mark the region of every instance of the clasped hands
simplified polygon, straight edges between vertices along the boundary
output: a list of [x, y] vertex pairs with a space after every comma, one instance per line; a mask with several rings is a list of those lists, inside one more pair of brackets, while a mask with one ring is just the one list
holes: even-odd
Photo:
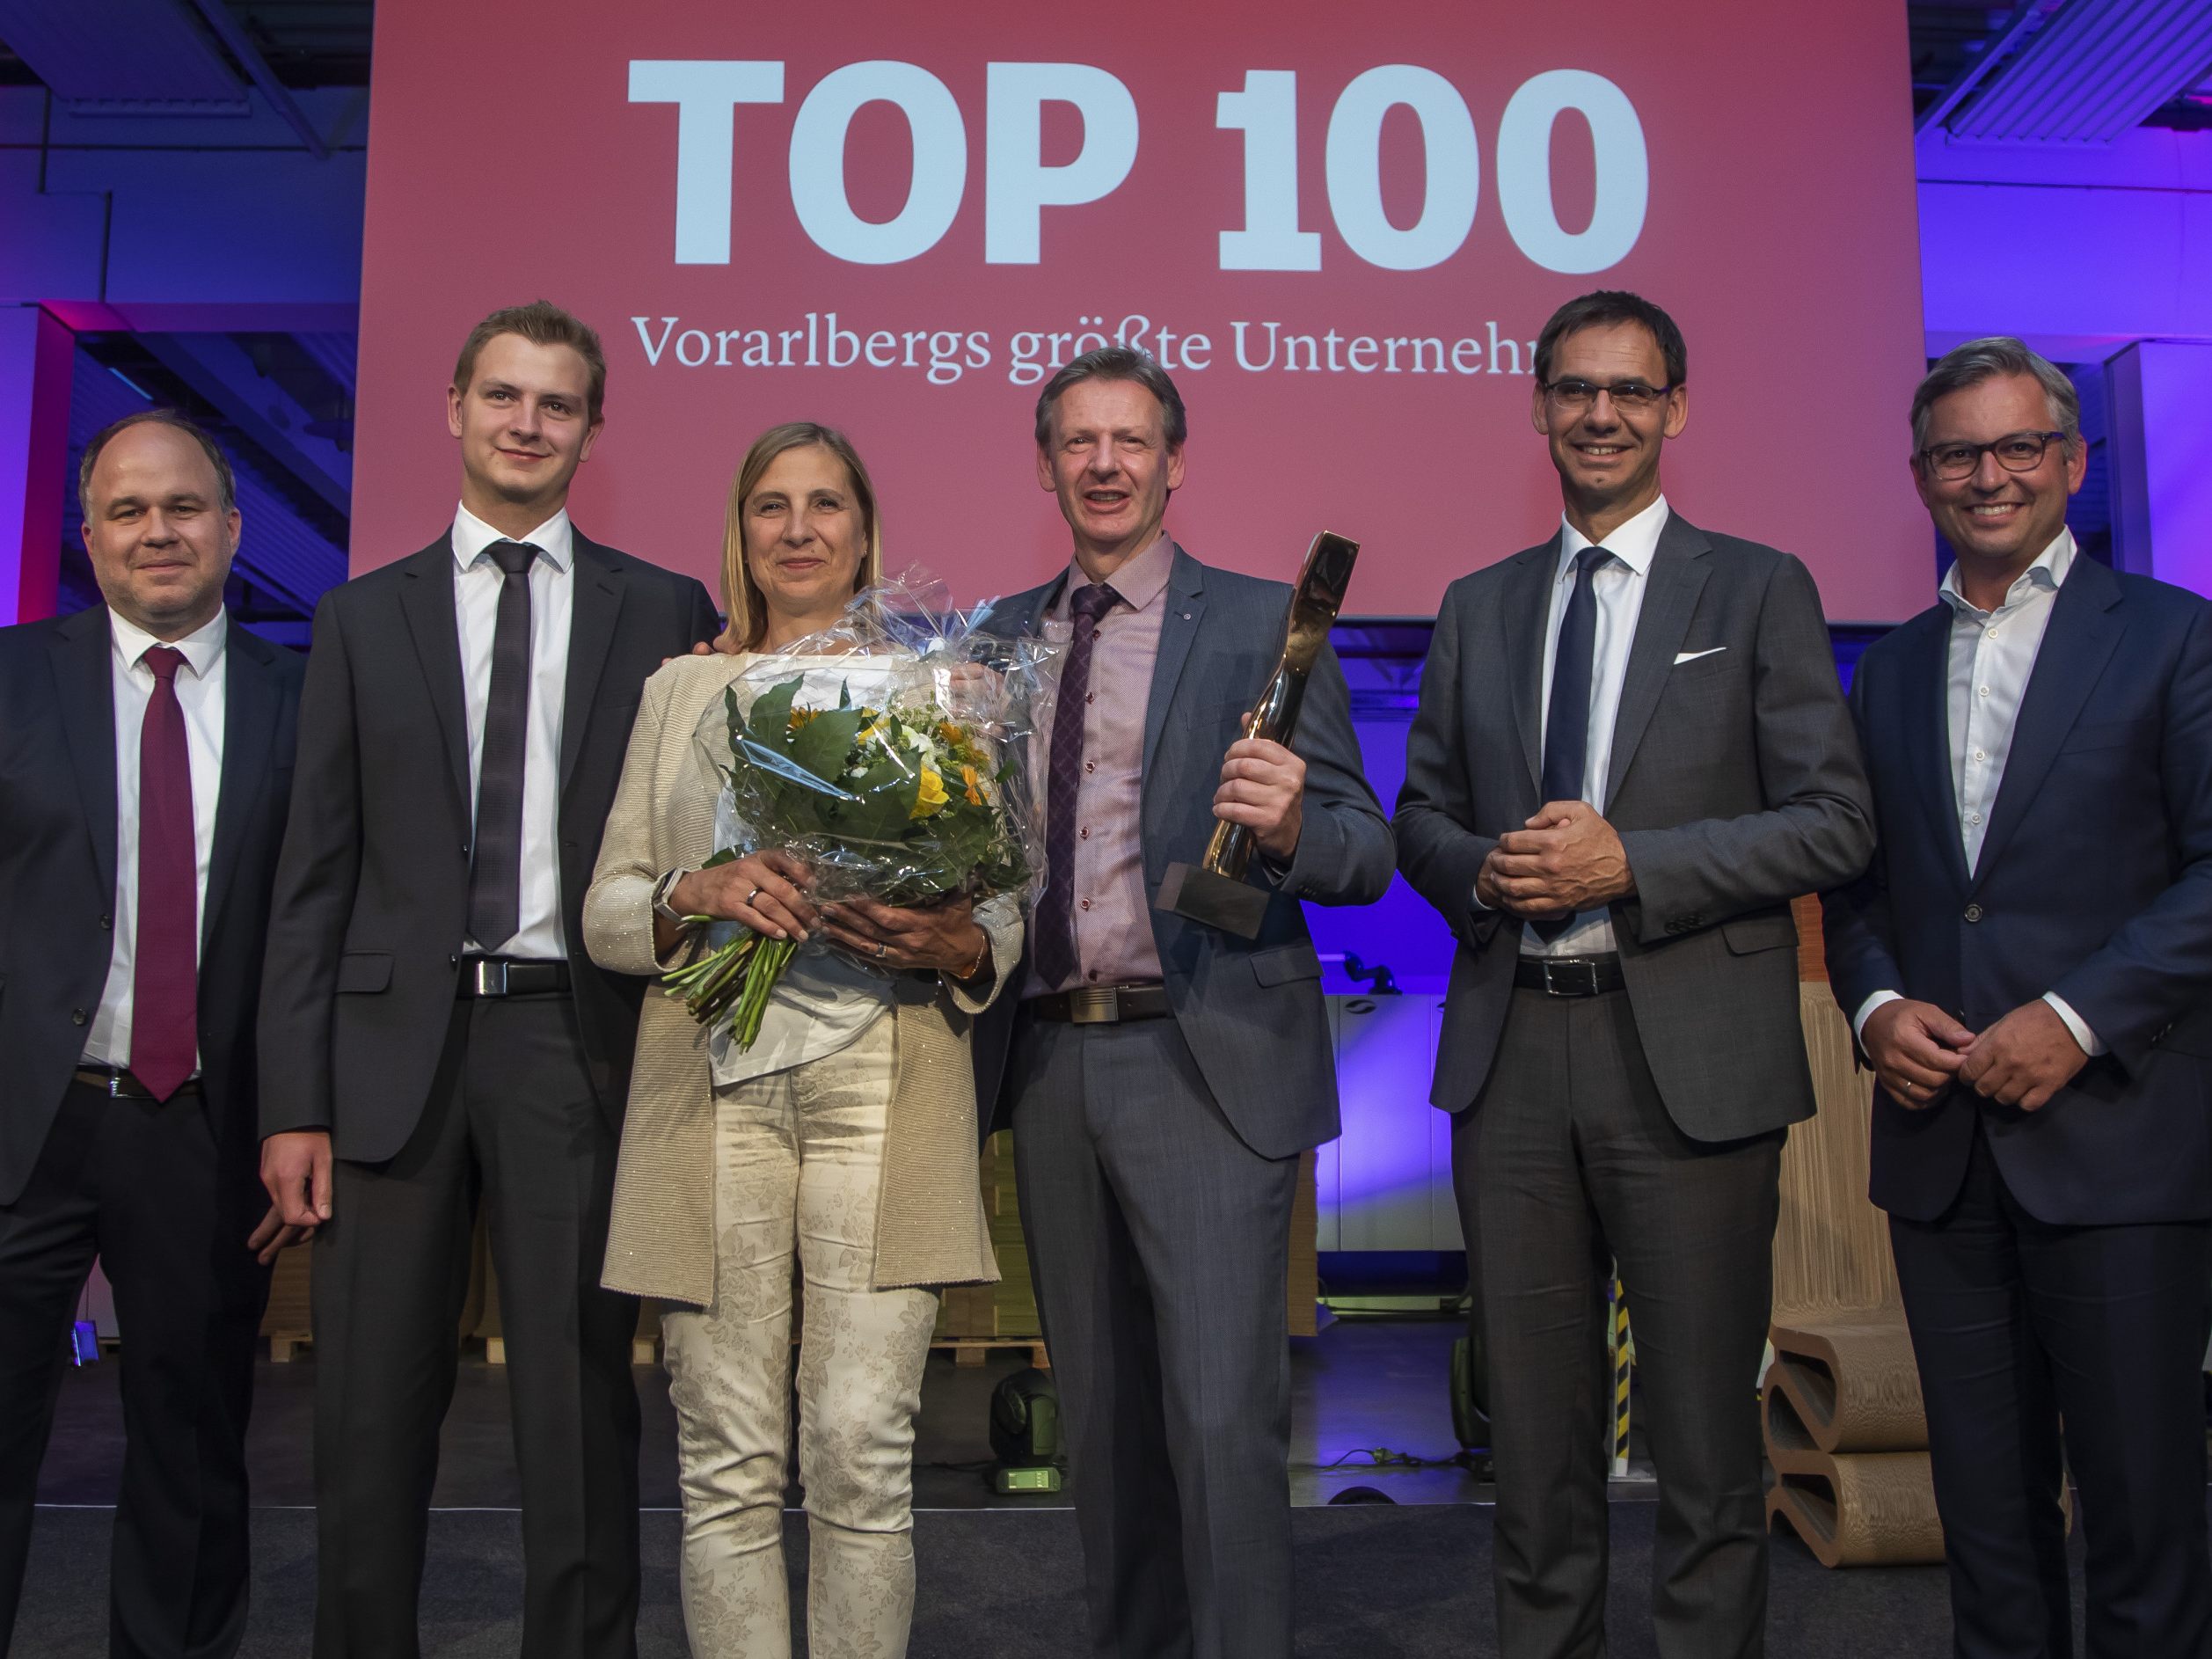
[[1635, 893], [1635, 882], [1618, 833], [1586, 801], [1548, 802], [1518, 830], [1507, 832], [1485, 859], [1477, 876], [1476, 894], [1482, 905], [1527, 919], [1544, 919], [1569, 916]]
[[1917, 1111], [1935, 1103], [1955, 1084], [1969, 1087], [1981, 1096], [2029, 1113], [2041, 1108], [2081, 1070], [2089, 1057], [2055, 1010], [2040, 998], [2015, 1009], [1978, 1034], [1934, 1005], [1900, 998], [1882, 1004], [1865, 1018], [1860, 1034], [1860, 1045], [1885, 1089], [1901, 1106]]
[[863, 960], [887, 968], [967, 973], [988, 958], [988, 937], [973, 918], [973, 900], [960, 895], [923, 906], [895, 907], [864, 896], [816, 903], [810, 896], [815, 880], [807, 865], [787, 851], [769, 850], [686, 874], [670, 888], [666, 902], [678, 914], [736, 921], [767, 937], [804, 942], [817, 933]]

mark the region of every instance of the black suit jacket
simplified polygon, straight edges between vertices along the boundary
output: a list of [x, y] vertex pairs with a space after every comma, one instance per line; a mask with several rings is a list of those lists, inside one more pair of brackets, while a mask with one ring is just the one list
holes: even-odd
[[[1318, 960], [1299, 900], [1334, 905], [1373, 903], [1388, 888], [1394, 856], [1389, 825], [1362, 771], [1345, 680], [1332, 649], [1312, 669], [1291, 747], [1308, 764], [1300, 843], [1289, 868], [1272, 880], [1256, 854], [1247, 879], [1274, 891], [1259, 937], [1250, 941], [1154, 908], [1149, 917], [1175, 1017], [1210, 1092], [1238, 1136], [1263, 1157], [1285, 1158], [1337, 1136], [1340, 1104]], [[1223, 756], [1275, 667], [1289, 587], [1203, 565], [1177, 546], [1164, 600], [1166, 608], [1146, 711], [1140, 830], [1147, 894], [1155, 899], [1170, 862], [1199, 863], [1216, 823], [1211, 810]], [[979, 1019], [974, 1041], [982, 1122], [1003, 1127], [1012, 1107], [1002, 1086], [1020, 984]], [[1065, 577], [998, 603], [991, 615], [1005, 631], [1040, 632]]]
[[[1745, 1137], [1810, 1116], [1815, 1108], [1800, 1019], [1791, 898], [1856, 878], [1872, 853], [1873, 823], [1866, 780], [1833, 662], [1816, 588], [1800, 560], [1767, 546], [1705, 531], [1670, 512], [1650, 568], [1616, 715], [1604, 815], [1620, 834], [1638, 891], [1611, 906], [1621, 963], [1646, 1061], [1670, 1115], [1684, 1133], [1704, 1141]], [[1510, 1004], [1522, 923], [1473, 903], [1474, 881], [1486, 854], [1541, 806], [1541, 675], [1560, 538], [1456, 581], [1448, 590], [1427, 658], [1395, 822], [1405, 879], [1442, 914], [1456, 939], [1431, 1101], [1455, 1113], [1473, 1104], [1489, 1077]]]
[[[335, 1156], [365, 1162], [390, 1158], [404, 1145], [423, 1110], [450, 1019], [465, 925], [472, 824], [466, 721], [449, 537], [331, 591], [318, 607], [302, 708], [298, 785], [280, 864], [261, 1004], [262, 1134], [314, 1128], [331, 1131]], [[578, 533], [561, 747], [558, 817], [561, 907], [576, 1009], [594, 1089], [611, 1121], [622, 1115], [644, 982], [603, 972], [582, 949], [581, 909], [645, 681], [666, 660], [718, 632], [718, 616], [701, 583], [595, 544]]]
[[[0, 1204], [15, 1202], [27, 1182], [80, 1057], [110, 969], [117, 874], [117, 750], [108, 613], [104, 604], [67, 618], [0, 629]], [[245, 1179], [252, 1176], [256, 1140], [255, 1012], [273, 878], [289, 796], [303, 664], [296, 654], [248, 633], [233, 620], [227, 633], [222, 774], [201, 932], [198, 993], [202, 1079], [208, 1111], [225, 1147], [236, 1145]]]
[[1967, 870], [1952, 781], [1946, 696], [1951, 610], [1940, 602], [1869, 648], [1857, 668], [1851, 701], [1870, 761], [1881, 845], [1866, 878], [1826, 903], [1827, 954], [1833, 989], [1848, 1016], [1880, 989], [1944, 1007], [1977, 1032], [2013, 1009], [2055, 990], [2109, 1048], [2040, 1111], [2025, 1114], [1953, 1089], [1928, 1108], [1907, 1110], [1878, 1088], [1872, 1126], [1872, 1200], [1914, 1221], [1939, 1218], [1958, 1193], [1979, 1117], [2008, 1188], [2033, 1216], [2058, 1225], [2170, 1222], [2212, 1217], [2212, 606], [2192, 593], [2077, 558], [2052, 606], [1975, 871]]

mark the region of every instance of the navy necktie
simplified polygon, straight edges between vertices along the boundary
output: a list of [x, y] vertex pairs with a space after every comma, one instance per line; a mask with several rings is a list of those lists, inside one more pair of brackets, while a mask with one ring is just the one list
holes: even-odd
[[1046, 885], [1038, 900], [1032, 925], [1033, 958], [1039, 978], [1055, 990], [1075, 978], [1078, 964], [1073, 931], [1073, 865], [1077, 828], [1075, 821], [1082, 772], [1084, 713], [1090, 701], [1089, 683], [1092, 650], [1102, 618], [1121, 597], [1110, 585], [1096, 583], [1077, 588], [1070, 596], [1071, 637], [1059, 681], [1048, 762]]
[[[1594, 574], [1611, 556], [1606, 549], [1592, 546], [1575, 555], [1576, 580], [1563, 616], [1557, 645], [1545, 723], [1541, 784], [1542, 803], [1586, 800], [1589, 707], [1593, 678], [1596, 612]], [[1548, 942], [1561, 936], [1573, 922], [1572, 915], [1530, 924], [1536, 933]]]
[[485, 549], [504, 574], [497, 609], [479, 767], [469, 897], [469, 934], [482, 951], [496, 954], [518, 930], [522, 822], [531, 661], [531, 610], [529, 573], [539, 550], [535, 544], [502, 540]]

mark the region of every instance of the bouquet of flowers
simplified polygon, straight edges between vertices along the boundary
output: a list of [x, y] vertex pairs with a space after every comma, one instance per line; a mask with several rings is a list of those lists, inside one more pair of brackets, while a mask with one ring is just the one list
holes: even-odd
[[[956, 896], [1028, 895], [1041, 868], [1042, 825], [1019, 742], [1048, 719], [1056, 648], [1034, 637], [1006, 638], [983, 629], [984, 609], [960, 614], [943, 604], [941, 590], [911, 576], [858, 594], [837, 625], [751, 664], [703, 716], [695, 742], [720, 781], [715, 865], [763, 849], [783, 849], [809, 866], [815, 903], [863, 895], [902, 907]], [[663, 979], [702, 1024], [730, 1019], [732, 1041], [743, 1050], [757, 1038], [770, 995], [799, 949], [834, 946], [766, 937], [730, 924], [731, 934]]]

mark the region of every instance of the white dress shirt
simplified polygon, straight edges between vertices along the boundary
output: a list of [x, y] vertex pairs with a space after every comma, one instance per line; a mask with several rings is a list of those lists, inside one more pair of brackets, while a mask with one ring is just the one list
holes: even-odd
[[[1585, 773], [1581, 798], [1602, 815], [1618, 704], [1657, 544], [1669, 514], [1663, 495], [1609, 535], [1602, 545], [1612, 555], [1591, 574], [1595, 611]], [[1551, 589], [1540, 681], [1539, 771], [1544, 734], [1548, 733], [1551, 687], [1559, 635], [1575, 582], [1576, 557], [1593, 544], [1563, 517], [1561, 544]], [[1617, 945], [1609, 907], [1581, 911], [1556, 939], [1547, 940], [1526, 928], [1519, 948], [1523, 955], [1588, 956], [1615, 953]]]
[[[531, 603], [530, 675], [522, 793], [518, 931], [508, 940], [468, 940], [469, 946], [491, 954], [535, 960], [566, 959], [558, 866], [558, 771], [573, 596], [573, 528], [565, 508], [523, 537], [541, 550], [528, 575]], [[455, 597], [466, 706], [472, 822], [480, 772], [498, 606], [505, 574], [485, 551], [495, 542], [510, 539], [461, 507], [450, 535], [456, 565]]]
[[[157, 678], [143, 659], [147, 649], [164, 643], [109, 610], [116, 766], [116, 866], [110, 967], [96, 1016], [91, 1026], [82, 1057], [89, 1063], [123, 1069], [129, 1063], [133, 1027], [138, 876], [140, 770], [142, 727]], [[202, 926], [221, 782], [226, 698], [227, 613], [220, 610], [208, 624], [173, 645], [186, 658], [174, 683], [186, 726], [194, 822], [197, 906]]]
[[[1948, 645], [1947, 720], [1953, 798], [1967, 870], [1976, 869], [1989, 820], [2003, 779], [2020, 710], [2057, 594], [2077, 555], [2070, 530], [2063, 530], [2011, 585], [1995, 610], [1981, 610], [1964, 597], [1955, 561], [1945, 577], [1938, 594], [1954, 613]], [[2050, 992], [2043, 997], [2086, 1053], [2105, 1053], [2105, 1045], [2062, 998]], [[1901, 997], [1894, 989], [1872, 992], [1855, 1014], [1856, 1033], [1875, 1009]]]

